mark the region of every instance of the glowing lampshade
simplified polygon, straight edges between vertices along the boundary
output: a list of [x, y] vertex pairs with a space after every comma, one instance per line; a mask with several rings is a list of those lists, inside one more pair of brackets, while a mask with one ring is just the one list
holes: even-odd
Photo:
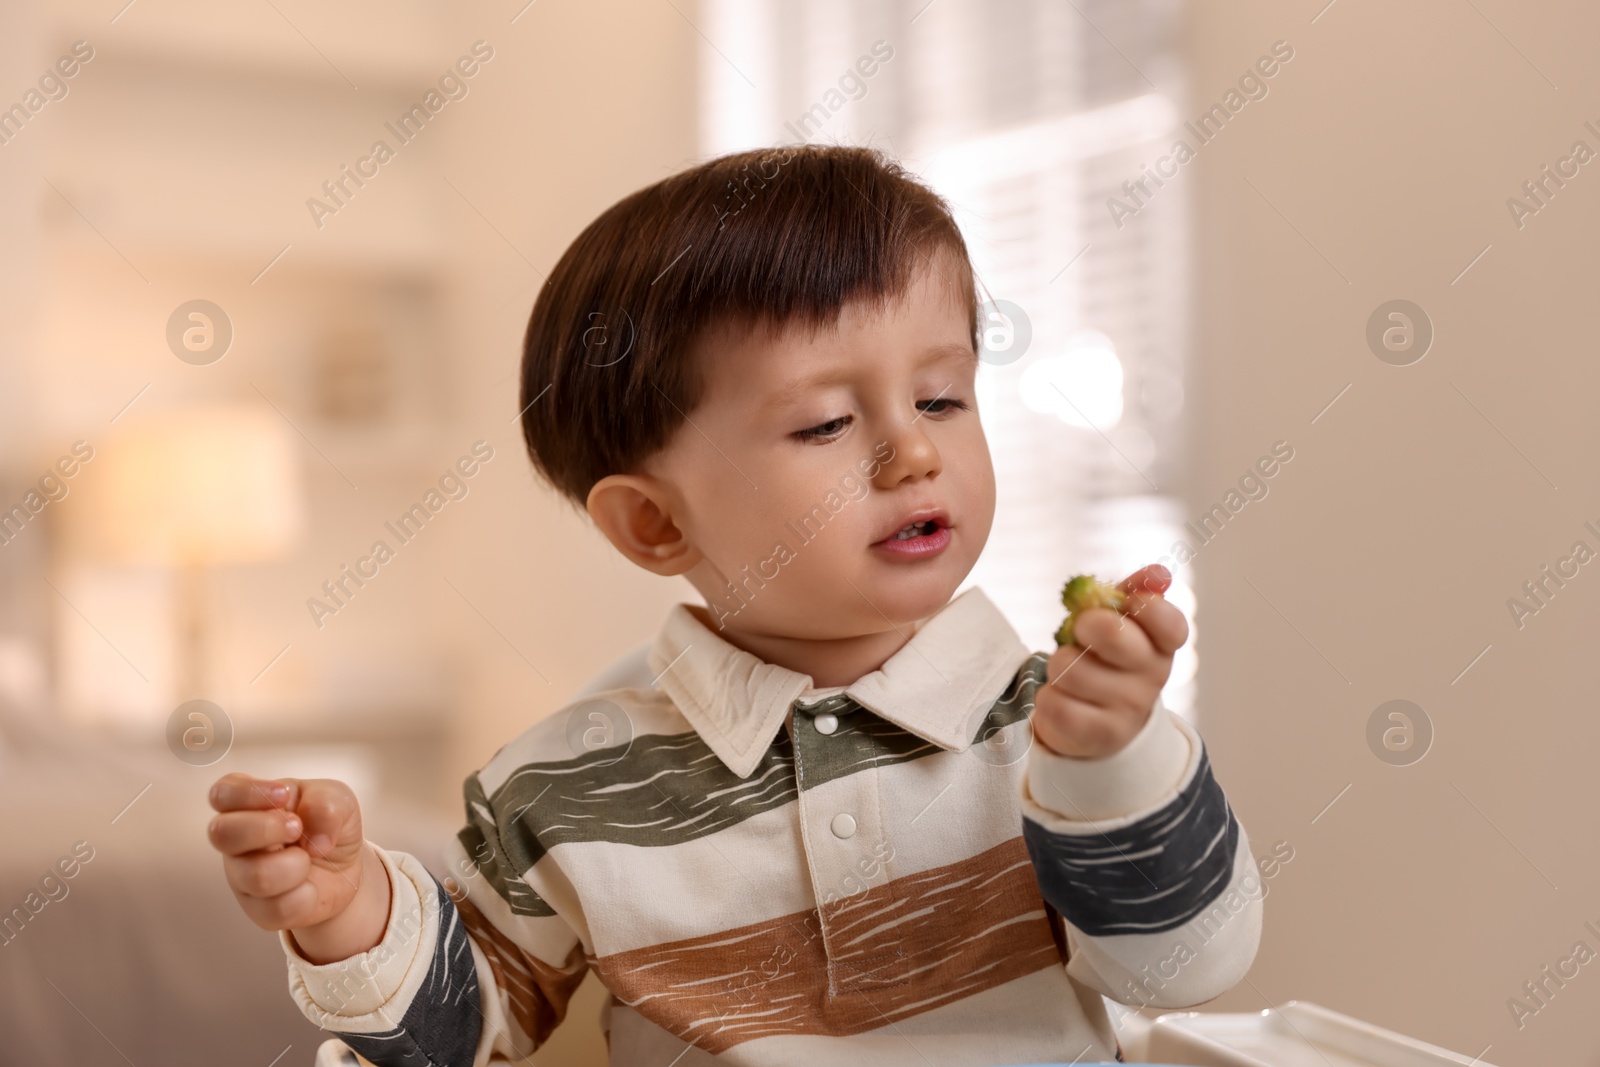
[[305, 526], [300, 467], [292, 431], [271, 408], [250, 406], [182, 410], [130, 425], [99, 447], [72, 509], [68, 541], [86, 556], [119, 563], [200, 566], [265, 562], [283, 555], [296, 544]]

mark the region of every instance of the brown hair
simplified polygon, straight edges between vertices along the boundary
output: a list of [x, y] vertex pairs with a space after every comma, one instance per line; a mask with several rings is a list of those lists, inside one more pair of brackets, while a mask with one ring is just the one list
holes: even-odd
[[976, 286], [966, 246], [944, 200], [876, 149], [852, 146], [798, 145], [726, 154], [671, 176], [617, 201], [584, 229], [559, 259], [535, 301], [525, 336], [519, 401], [524, 440], [537, 473], [582, 510], [593, 485], [608, 474], [628, 472], [663, 446], [699, 403], [703, 383], [686, 355], [701, 332], [714, 322], [765, 323], [772, 333], [799, 323], [813, 330], [834, 324], [846, 303], [865, 299], [881, 307], [904, 292], [918, 262], [946, 250], [967, 300], [974, 353], [978, 351]]

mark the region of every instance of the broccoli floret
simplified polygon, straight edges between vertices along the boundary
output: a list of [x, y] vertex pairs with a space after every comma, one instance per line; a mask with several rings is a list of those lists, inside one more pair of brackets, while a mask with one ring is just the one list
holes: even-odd
[[1084, 611], [1096, 608], [1107, 608], [1120, 612], [1125, 610], [1126, 596], [1117, 586], [1099, 581], [1091, 575], [1077, 575], [1068, 580], [1062, 588], [1062, 601], [1069, 613], [1055, 635], [1058, 646], [1074, 643], [1073, 628], [1078, 615]]

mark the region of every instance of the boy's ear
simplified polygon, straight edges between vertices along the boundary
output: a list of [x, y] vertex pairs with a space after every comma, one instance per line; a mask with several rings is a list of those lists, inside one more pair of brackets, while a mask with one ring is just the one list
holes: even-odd
[[619, 551], [636, 565], [663, 577], [684, 574], [700, 560], [700, 554], [687, 540], [672, 518], [669, 494], [657, 479], [649, 475], [614, 474], [604, 477], [591, 488], [586, 500], [587, 511], [600, 529]]

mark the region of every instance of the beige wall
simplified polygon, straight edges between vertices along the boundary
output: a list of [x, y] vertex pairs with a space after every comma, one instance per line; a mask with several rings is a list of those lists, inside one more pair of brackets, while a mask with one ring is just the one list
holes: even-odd
[[[1600, 919], [1600, 860], [1590, 838], [1596, 744], [1594, 638], [1600, 618], [1600, 565], [1590, 564], [1519, 631], [1505, 601], [1581, 538], [1600, 550], [1583, 520], [1600, 520], [1594, 403], [1595, 232], [1600, 219], [1600, 164], [1591, 163], [1518, 231], [1504, 202], [1579, 139], [1600, 150], [1591, 47], [1600, 19], [1587, 4], [1335, 4], [1316, 19], [1320, 2], [1292, 6], [1259, 2], [1198, 5], [1192, 21], [1194, 112], [1220, 96], [1278, 38], [1290, 41], [1296, 56], [1187, 169], [1197, 219], [1198, 340], [1192, 389], [1196, 455], [1188, 499], [1198, 513], [1278, 438], [1292, 442], [1296, 457], [1197, 560], [1205, 634], [1201, 702], [1204, 732], [1220, 776], [1260, 855], [1277, 839], [1291, 842], [1296, 857], [1270, 882], [1265, 939], [1250, 979], [1212, 1006], [1248, 1010], [1300, 996], [1465, 1052], [1498, 1064], [1594, 1063], [1600, 970], [1587, 966], [1519, 1031], [1505, 1002], [1581, 939], [1600, 950], [1582, 922]], [[1431, 351], [1408, 368], [1382, 364], [1363, 341], [1367, 315], [1393, 297], [1421, 304], [1437, 330]], [[1420, 704], [1436, 730], [1431, 752], [1413, 766], [1389, 767], [1368, 750], [1364, 726], [1378, 704], [1397, 697]], [[1310, 421], [1349, 382], [1350, 390], [1312, 426]]]

